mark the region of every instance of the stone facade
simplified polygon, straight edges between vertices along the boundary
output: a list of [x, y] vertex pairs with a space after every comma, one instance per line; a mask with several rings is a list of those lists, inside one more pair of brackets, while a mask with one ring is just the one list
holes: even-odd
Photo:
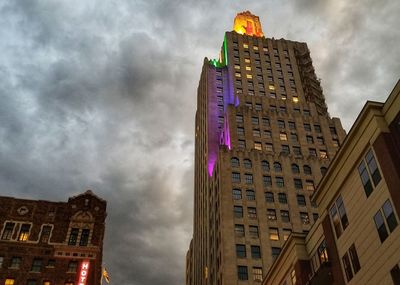
[[9, 285], [16, 284], [42, 285], [77, 284], [81, 262], [86, 260], [90, 262], [89, 272], [86, 285], [100, 284], [102, 269], [102, 258], [103, 240], [105, 228], [106, 208], [106, 202], [98, 197], [89, 190], [84, 193], [74, 197], [69, 198], [68, 202], [52, 202], [40, 200], [30, 200], [7, 197], [0, 197], [0, 283]]

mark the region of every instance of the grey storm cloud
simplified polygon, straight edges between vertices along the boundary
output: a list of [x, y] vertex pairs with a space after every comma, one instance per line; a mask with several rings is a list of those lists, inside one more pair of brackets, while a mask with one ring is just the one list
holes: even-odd
[[314, 0], [256, 1], [123, 1], [17, 1], [5, 0], [0, 3], [0, 167], [0, 195], [64, 201], [69, 197], [89, 188], [108, 201], [108, 214], [103, 259], [115, 284], [183, 284], [186, 251], [192, 234], [193, 195], [194, 123], [197, 86], [204, 57], [217, 58], [225, 30], [231, 30], [235, 14], [246, 9], [260, 15], [266, 36], [308, 42], [317, 74], [321, 78], [331, 115], [342, 118], [343, 125], [348, 130], [366, 100], [384, 100], [399, 77], [400, 41], [400, 1], [318, 1]]

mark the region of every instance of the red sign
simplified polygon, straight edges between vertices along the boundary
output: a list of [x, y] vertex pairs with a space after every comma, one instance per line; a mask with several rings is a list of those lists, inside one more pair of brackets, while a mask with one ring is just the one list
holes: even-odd
[[90, 262], [88, 261], [82, 261], [80, 269], [79, 277], [78, 281], [78, 285], [85, 285], [87, 284], [87, 280], [89, 271]]

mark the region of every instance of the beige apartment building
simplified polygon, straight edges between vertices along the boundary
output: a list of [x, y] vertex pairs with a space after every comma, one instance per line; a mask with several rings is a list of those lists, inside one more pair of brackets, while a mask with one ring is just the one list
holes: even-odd
[[186, 258], [186, 285], [219, 284], [260, 284], [292, 232], [307, 234], [321, 213], [310, 198], [345, 137], [345, 133], [338, 118], [330, 118], [320, 83], [315, 73], [307, 43], [265, 37], [258, 17], [248, 12], [238, 13], [234, 23], [234, 30], [225, 34], [218, 60], [205, 59], [198, 88], [195, 135], [194, 235]]
[[400, 284], [400, 231], [399, 222], [400, 200], [400, 80], [385, 103], [367, 102], [311, 199], [318, 205], [319, 218], [308, 234], [300, 233], [292, 233], [283, 248], [282, 252], [265, 277], [263, 284], [285, 285], [320, 284], [376, 284], [385, 285]]

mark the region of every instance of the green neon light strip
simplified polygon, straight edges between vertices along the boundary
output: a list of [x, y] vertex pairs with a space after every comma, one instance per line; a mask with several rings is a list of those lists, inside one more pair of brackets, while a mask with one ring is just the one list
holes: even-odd
[[225, 33], [223, 46], [224, 50], [224, 62], [226, 66], [228, 65], [228, 61], [227, 50], [227, 44], [226, 35]]

